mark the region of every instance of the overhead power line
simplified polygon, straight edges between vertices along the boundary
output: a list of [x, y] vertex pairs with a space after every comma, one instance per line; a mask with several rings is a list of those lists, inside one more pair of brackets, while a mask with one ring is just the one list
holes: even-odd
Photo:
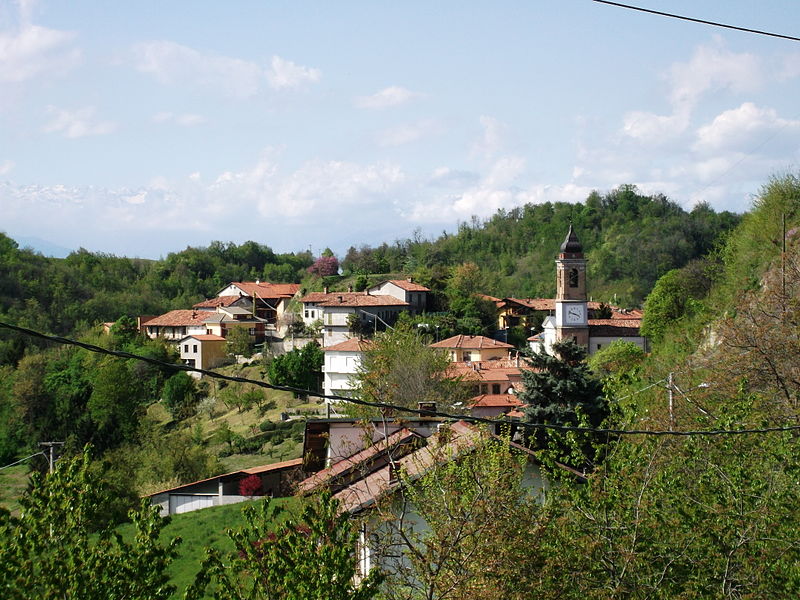
[[0, 321], [0, 327], [52, 342], [79, 347], [91, 352], [127, 359], [138, 360], [170, 370], [200, 373], [212, 378], [226, 381], [250, 384], [269, 389], [283, 391], [390, 411], [407, 413], [427, 417], [431, 416], [480, 424], [517, 426], [528, 429], [612, 435], [669, 436], [706, 436], [760, 434], [783, 432], [800, 431], [800, 425], [753, 428], [679, 431], [663, 430], [646, 430], [599, 428], [524, 422], [505, 419], [492, 419], [460, 414], [454, 414], [436, 410], [410, 408], [383, 402], [375, 402], [344, 396], [326, 394], [301, 388], [272, 384], [267, 382], [223, 374], [182, 364], [169, 363], [156, 359], [127, 352], [111, 350], [81, 341], [63, 337], [50, 335]]
[[691, 22], [755, 34], [800, 42], [800, 38], [792, 36], [770, 32], [726, 24], [718, 22], [695, 18], [635, 6], [606, 0], [592, 0], [595, 2], [627, 9]]
[[44, 456], [44, 452], [38, 452], [18, 460], [13, 463], [0, 467], [0, 470], [6, 469], [21, 463], [34, 457], [40, 455]]

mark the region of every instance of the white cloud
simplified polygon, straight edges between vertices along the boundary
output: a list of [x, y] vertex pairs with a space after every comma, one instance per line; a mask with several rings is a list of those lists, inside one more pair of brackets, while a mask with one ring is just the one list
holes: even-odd
[[14, 169], [15, 165], [14, 161], [8, 160], [4, 160], [6, 161], [0, 162], [0, 176], [5, 175], [9, 173]]
[[703, 94], [708, 92], [729, 89], [735, 92], [751, 91], [759, 88], [764, 80], [761, 63], [757, 57], [748, 53], [735, 53], [727, 50], [718, 37], [714, 45], [698, 47], [688, 63], [675, 63], [670, 69], [669, 78], [672, 87], [671, 100], [676, 110], [682, 107], [692, 108]]
[[299, 65], [291, 61], [276, 55], [272, 57], [270, 68], [265, 72], [271, 88], [278, 89], [295, 88], [305, 83], [313, 83], [319, 81], [322, 72], [318, 69]]
[[474, 155], [490, 158], [499, 152], [502, 148], [506, 134], [507, 127], [504, 123], [493, 117], [487, 116], [480, 116], [480, 123], [483, 129], [481, 137], [473, 144], [472, 153]]
[[355, 101], [355, 105], [360, 108], [371, 109], [382, 109], [401, 105], [406, 103], [411, 100], [422, 96], [422, 94], [414, 92], [400, 86], [390, 86], [372, 95], [359, 97]]
[[689, 123], [688, 114], [684, 113], [671, 115], [658, 115], [642, 111], [634, 111], [625, 115], [623, 120], [622, 135], [647, 143], [661, 143], [669, 141], [681, 135], [686, 129]]
[[403, 145], [417, 141], [423, 138], [439, 132], [440, 128], [437, 122], [431, 119], [427, 119], [399, 126], [387, 129], [380, 133], [378, 137], [378, 144], [385, 147], [394, 147]]
[[137, 44], [132, 48], [137, 70], [154, 76], [161, 84], [176, 85], [188, 85], [215, 90], [223, 94], [239, 98], [248, 98], [258, 93], [263, 70], [254, 62], [207, 53], [202, 53], [194, 49], [169, 41], [150, 41]]
[[750, 102], [745, 102], [738, 108], [726, 111], [717, 116], [711, 123], [700, 128], [697, 133], [697, 140], [693, 146], [696, 151], [703, 153], [726, 151], [755, 151], [756, 147], [777, 134], [784, 131], [795, 140], [800, 131], [800, 121], [783, 119], [778, 116], [775, 110], [768, 108], [760, 108]]
[[24, 21], [16, 31], [0, 32], [0, 83], [17, 83], [48, 75], [62, 75], [76, 66], [81, 60], [81, 51], [72, 44], [76, 36], [73, 32], [61, 31], [29, 24], [26, 17]]
[[152, 117], [152, 120], [157, 123], [174, 123], [186, 127], [195, 126], [206, 122], [206, 118], [200, 115], [192, 114], [181, 114], [177, 115], [170, 112], [159, 112]]
[[45, 133], [61, 133], [68, 138], [79, 138], [88, 136], [109, 134], [115, 130], [116, 126], [113, 122], [105, 121], [94, 121], [95, 108], [90, 106], [72, 111], [61, 109], [50, 105], [47, 109], [47, 113], [52, 116], [51, 120], [42, 128]]

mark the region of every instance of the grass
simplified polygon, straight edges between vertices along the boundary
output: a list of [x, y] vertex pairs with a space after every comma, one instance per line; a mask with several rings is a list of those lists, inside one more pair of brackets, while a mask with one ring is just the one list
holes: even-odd
[[28, 466], [24, 465], [19, 465], [7, 468], [0, 471], [0, 505], [15, 514], [19, 509], [19, 499], [23, 494], [27, 487], [30, 473]]
[[[170, 522], [162, 531], [161, 542], [177, 537], [181, 538], [182, 542], [178, 547], [178, 555], [169, 568], [171, 583], [176, 585], [175, 600], [182, 598], [186, 589], [194, 580], [206, 555], [206, 548], [212, 547], [223, 553], [230, 553], [234, 551], [234, 545], [226, 533], [227, 529], [238, 529], [245, 525], [245, 520], [241, 510], [251, 502], [208, 508], [172, 516]], [[276, 498], [271, 502], [288, 509], [275, 524], [279, 524], [300, 505], [296, 498]], [[124, 538], [130, 538], [134, 532], [131, 524], [124, 524], [118, 528]]]

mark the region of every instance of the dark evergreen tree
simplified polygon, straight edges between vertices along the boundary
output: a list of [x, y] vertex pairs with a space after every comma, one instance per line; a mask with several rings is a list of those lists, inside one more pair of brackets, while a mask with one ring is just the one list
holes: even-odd
[[[524, 388], [519, 394], [519, 400], [528, 405], [525, 410], [526, 420], [531, 423], [541, 423], [557, 425], [577, 425], [579, 421], [578, 412], [585, 417], [591, 426], [598, 426], [608, 414], [607, 405], [603, 396], [601, 382], [595, 378], [584, 361], [586, 352], [584, 348], [570, 340], [554, 343], [555, 357], [548, 354], [534, 354], [528, 357], [528, 362], [532, 369], [522, 369], [522, 378]], [[535, 441], [540, 446], [544, 444], [548, 438], [544, 430], [538, 430]]]

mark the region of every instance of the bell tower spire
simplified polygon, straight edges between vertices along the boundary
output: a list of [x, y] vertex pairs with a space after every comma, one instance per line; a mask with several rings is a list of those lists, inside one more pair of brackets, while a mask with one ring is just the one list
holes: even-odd
[[584, 257], [582, 245], [571, 223], [567, 235], [560, 248], [560, 252], [556, 260], [557, 288], [555, 310], [556, 340], [571, 339], [587, 347], [589, 342], [587, 291], [586, 279], [587, 261]]

